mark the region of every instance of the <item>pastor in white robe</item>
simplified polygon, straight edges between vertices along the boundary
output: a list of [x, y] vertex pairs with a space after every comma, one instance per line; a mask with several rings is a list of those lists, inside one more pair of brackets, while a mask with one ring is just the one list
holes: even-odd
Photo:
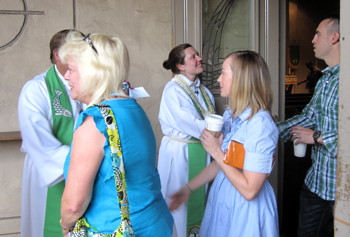
[[[18, 106], [18, 112], [22, 141], [21, 151], [26, 153], [24, 164], [22, 182], [21, 217], [21, 237], [42, 237], [44, 232], [44, 228], [46, 204], [46, 200], [48, 187], [56, 184], [63, 180], [63, 165], [69, 150], [69, 146], [65, 145], [55, 138], [52, 131], [53, 123], [51, 104], [45, 80], [46, 71], [26, 83], [22, 89], [19, 99]], [[75, 101], [70, 98], [74, 119], [76, 120], [82, 107], [80, 102]], [[56, 71], [66, 88], [69, 96], [70, 92], [67, 82], [54, 66]]]
[[[159, 120], [164, 137], [162, 139], [159, 151], [158, 162], [158, 171], [160, 175], [162, 193], [167, 203], [170, 204], [170, 197], [188, 183], [188, 143], [180, 140], [188, 140], [192, 137], [199, 139], [202, 132], [205, 127], [205, 121], [201, 118], [189, 96], [173, 79], [167, 83], [163, 91], [160, 107]], [[171, 212], [174, 218], [174, 223], [176, 231], [178, 237], [182, 237], [186, 236], [187, 220], [187, 205], [182, 205], [176, 210]], [[195, 94], [204, 109], [208, 109], [198, 88], [200, 84], [198, 77], [194, 83], [179, 73], [178, 76], [181, 76]], [[214, 97], [206, 87], [205, 89], [214, 106]], [[207, 154], [207, 165], [210, 161], [210, 156]]]

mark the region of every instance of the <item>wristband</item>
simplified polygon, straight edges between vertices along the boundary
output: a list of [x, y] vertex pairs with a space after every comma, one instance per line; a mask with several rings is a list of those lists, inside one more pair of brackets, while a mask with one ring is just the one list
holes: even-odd
[[313, 137], [315, 144], [318, 144], [317, 139], [318, 141], [318, 139], [321, 135], [321, 131], [316, 131], [313, 133]]

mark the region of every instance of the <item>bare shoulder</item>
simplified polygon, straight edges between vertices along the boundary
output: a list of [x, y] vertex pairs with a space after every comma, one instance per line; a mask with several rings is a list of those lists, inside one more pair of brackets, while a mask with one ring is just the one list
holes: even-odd
[[89, 136], [96, 136], [100, 135], [103, 136], [98, 130], [92, 116], [87, 116], [84, 121], [76, 130], [74, 136], [89, 139]]
[[89, 154], [96, 152], [100, 153], [106, 140], [104, 136], [98, 129], [94, 121], [93, 117], [89, 116], [87, 116], [83, 123], [78, 127], [74, 133], [73, 140], [73, 151], [75, 151], [83, 153], [87, 153], [92, 152]]

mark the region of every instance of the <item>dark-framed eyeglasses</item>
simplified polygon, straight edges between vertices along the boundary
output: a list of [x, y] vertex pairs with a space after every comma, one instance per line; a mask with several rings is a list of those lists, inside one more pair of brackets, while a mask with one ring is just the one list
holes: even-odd
[[88, 45], [89, 43], [89, 45], [94, 51], [98, 56], [98, 52], [93, 43], [91, 39], [90, 38], [90, 33], [86, 35], [83, 39], [83, 41], [85, 41]]

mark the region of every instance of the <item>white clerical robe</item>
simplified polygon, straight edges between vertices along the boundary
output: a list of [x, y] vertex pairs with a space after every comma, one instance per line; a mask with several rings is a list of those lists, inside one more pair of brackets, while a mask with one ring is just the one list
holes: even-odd
[[[199, 138], [205, 126], [205, 122], [199, 115], [190, 98], [186, 93], [174, 80], [167, 83], [164, 89], [161, 100], [159, 116], [158, 116], [162, 131], [164, 135], [161, 142], [158, 159], [158, 169], [160, 176], [162, 194], [168, 204], [171, 196], [188, 182], [188, 144], [177, 139], [182, 139], [187, 140], [192, 137]], [[172, 213], [177, 236], [182, 237], [186, 236], [187, 220], [187, 205], [183, 205]], [[179, 74], [190, 87], [195, 93], [200, 103], [204, 109], [208, 109], [198, 88], [200, 83], [198, 79], [193, 83], [183, 75]], [[213, 96], [207, 88], [205, 88], [213, 104], [214, 106], [214, 100]], [[210, 157], [207, 154], [207, 165], [210, 161]]]
[[[18, 105], [18, 112], [22, 141], [22, 146], [21, 151], [26, 153], [24, 164], [22, 182], [21, 220], [21, 237], [42, 237], [44, 230], [46, 199], [48, 187], [56, 184], [63, 180], [63, 165], [70, 147], [66, 145], [62, 145], [60, 141], [55, 138], [52, 132], [53, 123], [50, 99], [45, 81], [46, 72], [37, 76], [25, 84], [20, 95]], [[80, 102], [75, 101], [70, 98], [73, 115], [76, 120], [82, 107]], [[67, 82], [59, 73], [55, 66], [56, 71], [65, 85], [68, 95], [70, 94], [69, 88]]]

